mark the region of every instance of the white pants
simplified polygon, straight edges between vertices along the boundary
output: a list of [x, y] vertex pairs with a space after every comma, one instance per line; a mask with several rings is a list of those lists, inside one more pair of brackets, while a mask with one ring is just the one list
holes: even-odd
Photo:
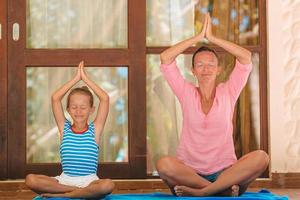
[[69, 186], [73, 186], [81, 188], [87, 187], [90, 183], [96, 180], [99, 180], [99, 178], [96, 174], [86, 175], [88, 176], [72, 177], [67, 175], [63, 173], [61, 175], [54, 177], [60, 184]]

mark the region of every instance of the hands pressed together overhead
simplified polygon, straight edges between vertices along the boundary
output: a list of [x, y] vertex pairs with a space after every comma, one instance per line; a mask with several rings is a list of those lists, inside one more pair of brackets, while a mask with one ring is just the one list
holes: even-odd
[[205, 16], [203, 24], [202, 30], [199, 35], [198, 33], [199, 41], [202, 41], [203, 39], [207, 39], [209, 42], [210, 40], [213, 36], [212, 31], [212, 25], [211, 18], [209, 13], [206, 13]]
[[75, 79], [78, 81], [82, 80], [84, 81], [88, 79], [88, 78], [84, 69], [84, 61], [81, 61], [78, 66], [77, 72], [75, 76]]

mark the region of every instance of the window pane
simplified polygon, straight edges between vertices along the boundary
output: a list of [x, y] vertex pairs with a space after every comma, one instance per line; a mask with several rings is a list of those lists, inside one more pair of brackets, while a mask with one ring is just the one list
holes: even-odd
[[[147, 154], [148, 158], [147, 169], [147, 173], [150, 174], [157, 175], [155, 167], [155, 163], [161, 156], [168, 155], [175, 155], [182, 127], [182, 116], [181, 107], [177, 99], [174, 95], [161, 73], [159, 68], [160, 64], [159, 55], [148, 55], [147, 58]], [[238, 102], [236, 105], [234, 119], [234, 134], [233, 134], [237, 156], [239, 157], [251, 151], [259, 148], [260, 138], [260, 117], [259, 94], [259, 58], [258, 54], [253, 54], [253, 70], [251, 74], [247, 85], [241, 94]], [[177, 64], [181, 72], [185, 79], [195, 84], [196, 84], [196, 80], [191, 72], [192, 62], [191, 64], [192, 55], [180, 55], [177, 59]], [[222, 72], [218, 78], [219, 83], [226, 81], [233, 68], [234, 62], [234, 57], [227, 55], [220, 55], [220, 65], [222, 68]]]
[[127, 0], [52, 0], [27, 0], [27, 15], [26, 19], [27, 23], [27, 48], [127, 48]]
[[[59, 152], [59, 133], [52, 113], [51, 104], [51, 94], [69, 79], [73, 78], [75, 72], [75, 68], [65, 67], [26, 67], [27, 81], [27, 131], [27, 163], [51, 163], [60, 161]], [[87, 67], [86, 70], [90, 78], [105, 90], [110, 95], [110, 111], [100, 141], [100, 149], [99, 158], [100, 162], [128, 162], [128, 71], [127, 67], [103, 67], [99, 68], [93, 67]], [[97, 108], [99, 103], [98, 99], [94, 94], [95, 105]], [[65, 110], [67, 94], [62, 101]], [[91, 121], [95, 118], [96, 112], [90, 117]], [[82, 81], [74, 87], [84, 85]], [[67, 112], [65, 111], [66, 118], [70, 119]]]
[[[180, 105], [161, 73], [159, 67], [160, 60], [159, 55], [148, 55], [147, 58], [147, 125], [147, 154], [148, 158], [147, 169], [147, 173], [155, 175], [155, 163], [162, 155], [175, 155], [178, 142], [181, 131], [181, 127], [182, 117]], [[182, 56], [182, 55], [177, 58], [177, 63], [181, 71], [185, 78], [195, 83], [194, 77], [188, 67], [191, 66], [191, 56]]]
[[232, 41], [240, 44], [257, 45], [258, 41], [259, 28], [258, 23], [258, 0], [219, 0], [215, 1], [205, 0], [163, 0], [159, 1], [153, 0], [147, 0], [147, 46], [169, 46], [190, 37], [200, 32], [202, 28], [202, 23], [205, 13], [210, 12], [212, 17], [213, 31], [218, 37]]

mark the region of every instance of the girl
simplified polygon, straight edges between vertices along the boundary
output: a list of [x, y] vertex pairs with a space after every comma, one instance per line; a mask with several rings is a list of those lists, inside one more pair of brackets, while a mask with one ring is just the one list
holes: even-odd
[[[61, 162], [63, 171], [61, 175], [53, 178], [48, 176], [31, 174], [27, 175], [25, 182], [28, 187], [42, 196], [49, 197], [87, 198], [101, 198], [113, 191], [114, 187], [114, 183], [109, 179], [103, 179], [99, 180], [97, 173], [99, 145], [99, 140], [105, 124], [109, 109], [109, 97], [104, 90], [97, 86], [94, 82], [89, 79], [84, 70], [84, 64], [82, 60], [78, 66], [77, 72], [74, 78], [65, 84], [52, 95], [52, 108], [56, 123], [59, 129], [61, 142], [60, 149]], [[93, 105], [93, 95], [86, 86], [79, 88], [72, 89], [67, 98], [67, 110], [73, 120], [73, 124], [65, 118], [61, 101], [65, 94], [81, 79], [86, 85], [92, 89], [99, 99], [100, 102], [95, 120], [88, 125], [88, 119], [95, 109]]]
[[[160, 176], [170, 188], [173, 193], [179, 196], [196, 196], [227, 195], [236, 196], [243, 193], [249, 184], [254, 180], [267, 168], [269, 161], [269, 157], [264, 151], [258, 150], [245, 155], [238, 160], [235, 154], [232, 135], [233, 129], [232, 120], [235, 104], [241, 91], [245, 85], [252, 68], [251, 59], [251, 52], [237, 45], [213, 36], [211, 29], [211, 17], [206, 13], [203, 29], [200, 34], [177, 44], [164, 51], [161, 55], [161, 70], [165, 78], [180, 102], [183, 114], [183, 127], [176, 158], [168, 156], [162, 158], [157, 162], [156, 166]], [[217, 85], [216, 78], [221, 70], [218, 64], [218, 56], [212, 49], [205, 47], [199, 48], [193, 55], [193, 64], [192, 71], [198, 82], [199, 88], [185, 81], [181, 75], [176, 65], [176, 57], [190, 47], [204, 39], [205, 38], [210, 42], [224, 49], [237, 58], [234, 69], [230, 76], [228, 81]]]

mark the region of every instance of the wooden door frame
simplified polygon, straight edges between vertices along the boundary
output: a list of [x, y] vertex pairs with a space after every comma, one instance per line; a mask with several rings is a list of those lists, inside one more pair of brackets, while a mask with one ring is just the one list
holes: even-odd
[[[100, 173], [106, 175], [103, 177], [120, 178], [146, 178], [146, 172], [146, 72], [146, 58], [147, 54], [158, 54], [168, 47], [150, 47], [146, 48], [146, 0], [128, 0], [128, 49], [63, 49], [59, 50], [31, 49], [25, 49], [25, 34], [26, 25], [24, 16], [26, 5], [20, 0], [11, 0], [13, 1], [2, 0], [0, 6], [0, 22], [2, 25], [2, 40], [0, 40], [0, 104], [1, 111], [0, 122], [0, 179], [24, 177], [28, 173], [44, 173], [50, 175], [55, 175], [60, 168], [59, 164], [42, 164], [28, 165], [26, 170], [22, 169], [22, 165], [25, 161], [26, 138], [24, 134], [18, 134], [25, 130], [26, 115], [25, 82], [25, 66], [51, 66], [55, 67], [60, 66], [76, 66], [79, 60], [78, 55], [89, 65], [104, 65], [127, 66], [129, 71], [128, 90], [129, 99], [128, 104], [129, 111], [128, 115], [129, 159], [129, 163], [118, 163], [118, 165], [111, 163], [105, 163], [100, 165]], [[252, 46], [246, 46], [249, 50], [260, 53], [260, 116], [261, 142], [259, 147], [269, 153], [268, 126], [267, 71], [267, 53], [266, 26], [260, 26], [260, 41], [264, 41], [259, 48]], [[19, 22], [21, 26], [21, 39], [19, 43], [12, 41], [12, 31], [11, 27], [14, 22]], [[266, 0], [259, 0], [259, 20], [260, 24], [266, 24]], [[18, 13], [14, 16], [10, 14], [17, 8], [19, 8], [23, 11]], [[191, 54], [196, 48], [193, 47], [186, 50], [184, 54]], [[21, 84], [7, 84], [10, 81], [21, 81]], [[264, 177], [269, 177], [269, 171], [265, 171]], [[20, 59], [15, 59], [15, 55], [22, 55]], [[8, 61], [12, 62], [12, 65], [8, 65]], [[20, 147], [15, 150], [14, 146]], [[21, 101], [22, 105], [17, 104]], [[15, 158], [15, 162], [11, 161]], [[8, 48], [8, 41], [10, 45]]]
[[3, 179], [7, 178], [7, 139], [8, 141], [7, 134], [7, 0], [2, 0], [0, 3], [0, 22], [1, 26], [0, 53], [0, 112], [1, 110], [0, 119], [0, 180]]
[[[146, 35], [146, 0], [128, 0], [128, 49], [61, 49], [57, 50], [41, 49], [26, 49], [26, 11], [26, 1], [20, 0], [9, 1], [8, 7], [9, 11], [8, 26], [11, 27], [16, 22], [20, 24], [20, 40], [17, 42], [9, 38], [8, 43], [9, 66], [8, 71], [8, 90], [10, 91], [8, 95], [8, 132], [9, 136], [8, 147], [8, 151], [11, 152], [8, 156], [8, 178], [23, 178], [29, 173], [40, 173], [52, 176], [57, 175], [61, 168], [60, 164], [55, 163], [47, 164], [26, 164], [26, 66], [52, 67], [63, 66], [76, 66], [80, 60], [85, 60], [86, 65], [108, 66], [127, 66], [129, 71], [128, 92], [128, 119], [128, 149], [129, 159], [128, 163], [101, 163], [98, 172], [101, 177], [120, 178], [146, 178], [146, 124], [144, 119], [146, 119], [146, 72], [145, 68], [146, 62], [146, 49], [145, 45]], [[12, 34], [12, 30], [8, 30], [8, 35]]]
[[[267, 55], [268, 57], [267, 50], [267, 19], [266, 15], [267, 11], [267, 4], [266, 0], [259, 0], [259, 40], [261, 47], [260, 51], [259, 64], [260, 68], [259, 69], [259, 83], [260, 105], [260, 148], [269, 154], [269, 134], [268, 105], [268, 64]], [[265, 177], [270, 177], [270, 172], [268, 167], [265, 172], [264, 172], [262, 176]], [[263, 41], [265, 42], [260, 42]]]

